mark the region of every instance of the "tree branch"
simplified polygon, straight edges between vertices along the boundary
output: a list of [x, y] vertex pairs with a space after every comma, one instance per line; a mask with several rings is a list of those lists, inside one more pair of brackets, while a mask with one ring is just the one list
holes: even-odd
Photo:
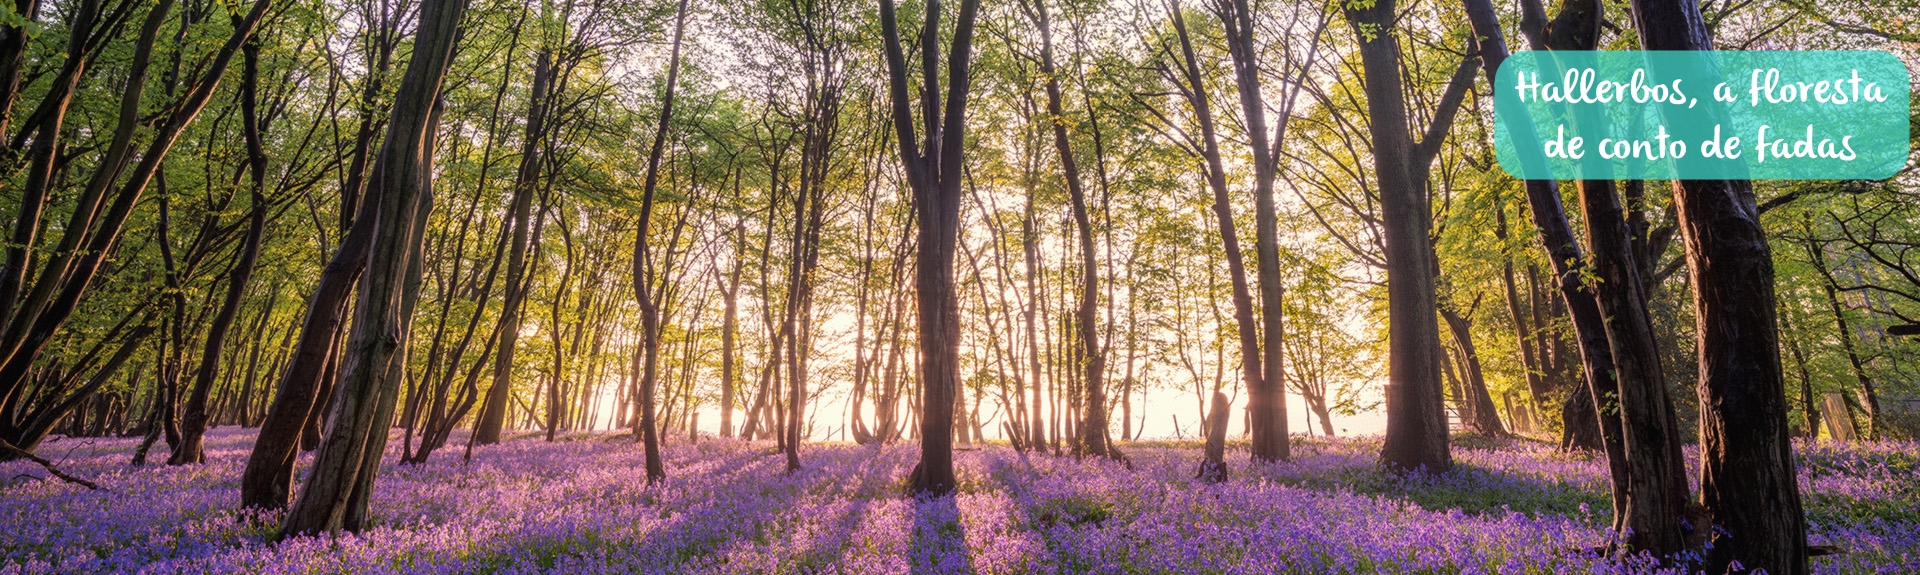
[[1467, 89], [1471, 87], [1475, 76], [1479, 70], [1479, 56], [1470, 52], [1461, 62], [1449, 83], [1439, 103], [1433, 120], [1423, 135], [1421, 141], [1415, 145], [1413, 164], [1423, 170], [1430, 165], [1439, 150], [1441, 144], [1452, 123], [1457, 112], [1464, 100]]
[[39, 465], [57, 478], [86, 487], [92, 490], [101, 490], [98, 485], [90, 481], [65, 473], [59, 469], [51, 462], [32, 453], [19, 448], [4, 439], [0, 439], [0, 451], [12, 455], [29, 460]]

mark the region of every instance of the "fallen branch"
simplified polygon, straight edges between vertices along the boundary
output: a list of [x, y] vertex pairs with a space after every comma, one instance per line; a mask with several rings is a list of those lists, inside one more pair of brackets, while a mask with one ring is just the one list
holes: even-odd
[[70, 475], [60, 470], [51, 462], [30, 452], [19, 448], [4, 439], [0, 439], [0, 450], [5, 452], [31, 461], [41, 466], [54, 476], [60, 479], [86, 487], [93, 490], [101, 489], [98, 485], [85, 479]]

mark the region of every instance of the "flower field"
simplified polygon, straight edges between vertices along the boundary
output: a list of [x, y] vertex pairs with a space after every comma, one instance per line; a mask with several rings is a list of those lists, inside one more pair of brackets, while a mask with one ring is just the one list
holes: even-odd
[[[917, 459], [916, 447], [808, 446], [802, 453], [805, 469], [789, 476], [772, 446], [717, 439], [668, 446], [669, 482], [647, 489], [639, 449], [621, 435], [573, 435], [551, 444], [531, 435], [478, 449], [468, 465], [450, 448], [425, 466], [385, 466], [374, 493], [373, 528], [362, 534], [267, 543], [279, 516], [237, 510], [239, 477], [252, 431], [221, 427], [208, 436], [208, 465], [127, 467], [136, 439], [63, 439], [47, 442], [39, 452], [69, 472], [99, 482], [100, 492], [49, 479], [31, 462], [0, 463], [0, 574], [45, 573], [1639, 573], [1655, 571], [1643, 561], [1601, 559], [1592, 549], [1606, 545], [1609, 514], [1604, 464], [1528, 443], [1455, 446], [1456, 471], [1438, 478], [1403, 478], [1381, 473], [1373, 466], [1377, 439], [1298, 440], [1293, 462], [1249, 467], [1244, 452], [1230, 453], [1232, 481], [1211, 487], [1190, 479], [1200, 452], [1192, 446], [1145, 444], [1125, 447], [1132, 468], [1114, 462], [1028, 455], [997, 445], [959, 453], [960, 487], [955, 497], [921, 500], [900, 497], [900, 481]], [[1920, 443], [1800, 444], [1802, 486], [1814, 544], [1838, 546], [1845, 553], [1814, 559], [1817, 573], [1920, 573]]]

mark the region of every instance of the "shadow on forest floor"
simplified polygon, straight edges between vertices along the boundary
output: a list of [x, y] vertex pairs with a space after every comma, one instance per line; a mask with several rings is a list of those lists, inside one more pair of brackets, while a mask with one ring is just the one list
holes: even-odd
[[948, 495], [940, 497], [924, 497], [915, 499], [913, 507], [913, 526], [909, 550], [910, 574], [921, 575], [971, 573], [973, 569], [965, 538], [965, 532], [955, 497]]

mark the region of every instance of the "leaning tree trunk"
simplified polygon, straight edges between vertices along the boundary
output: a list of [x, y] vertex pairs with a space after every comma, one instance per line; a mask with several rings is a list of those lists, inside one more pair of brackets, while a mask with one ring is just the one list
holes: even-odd
[[[368, 171], [377, 173], [381, 166], [368, 170], [366, 159], [377, 131], [376, 109], [369, 104], [360, 110], [360, 123], [345, 184], [341, 190], [340, 225], [342, 236], [338, 247], [322, 269], [300, 326], [298, 339], [267, 406], [241, 478], [242, 506], [275, 510], [289, 505], [297, 453], [317, 447], [319, 424], [332, 391], [340, 332], [343, 328], [347, 302], [362, 273], [371, 242], [379, 197], [365, 197], [362, 191], [381, 191], [366, 184]], [[390, 66], [391, 43], [381, 43], [374, 67], [384, 73]], [[363, 89], [363, 100], [372, 102], [384, 74], [371, 74]], [[391, 31], [394, 17], [382, 15], [382, 25]]]
[[[1676, 416], [1667, 390], [1647, 301], [1634, 234], [1614, 180], [1585, 180], [1577, 182], [1594, 270], [1599, 280], [1592, 287], [1615, 368], [1614, 395], [1610, 403], [1597, 394], [1594, 398], [1603, 423], [1618, 420], [1625, 475], [1625, 501], [1615, 501], [1614, 529], [1626, 536], [1628, 547], [1664, 558], [1685, 549], [1685, 518], [1688, 494]], [[1547, 30], [1544, 42], [1550, 50], [1591, 50], [1597, 48], [1602, 29], [1604, 5], [1594, 0], [1567, 0]], [[1622, 472], [1616, 468], [1610, 472], [1617, 480]]]
[[[1788, 426], [1778, 342], [1772, 254], [1760, 221], [1751, 180], [1675, 180], [1673, 205], [1684, 240], [1686, 260], [1690, 271], [1698, 336], [1702, 502], [1711, 514], [1715, 536], [1708, 557], [1708, 572], [1721, 572], [1736, 560], [1747, 570], [1763, 570], [1774, 575], [1800, 575], [1808, 572], [1807, 527], [1801, 504]], [[1634, 0], [1632, 14], [1646, 50], [1712, 50], [1711, 38], [1697, 3], [1678, 0]]]
[[[1684, 550], [1688, 492], [1678, 427], [1661, 365], [1641, 271], [1644, 266], [1637, 255], [1632, 226], [1614, 180], [1585, 180], [1577, 182], [1594, 270], [1599, 280], [1592, 286], [1615, 369], [1614, 394], [1610, 402], [1596, 393], [1594, 400], [1604, 424], [1618, 420], [1620, 450], [1625, 462], [1625, 502], [1615, 501], [1614, 529], [1626, 535], [1629, 547], [1664, 557]], [[1567, 0], [1549, 27], [1544, 41], [1549, 50], [1590, 50], [1596, 48], [1602, 31], [1604, 5], [1591, 0]], [[1622, 470], [1613, 469], [1612, 476], [1619, 479]]]
[[411, 291], [417, 287], [422, 226], [431, 203], [426, 190], [431, 172], [431, 142], [436, 120], [435, 107], [466, 6], [464, 0], [423, 0], [412, 54], [394, 100], [393, 110], [369, 194], [380, 199], [371, 219], [378, 220], [367, 262], [368, 273], [361, 287], [339, 380], [339, 401], [334, 402], [326, 433], [302, 491], [289, 511], [279, 533], [281, 537], [358, 528], [350, 519], [364, 517], [373, 475], [382, 454], [397, 397], [405, 342], [411, 325]]
[[[1877, 437], [1881, 425], [1880, 416], [1881, 407], [1872, 378], [1866, 373], [1863, 359], [1855, 346], [1856, 335], [1847, 319], [1837, 293], [1839, 286], [1825, 260], [1823, 250], [1809, 237], [1806, 244], [1809, 259], [1822, 279], [1822, 288], [1830, 312], [1834, 319], [1843, 353], [1847, 357], [1852, 375], [1860, 386], [1864, 397], [1868, 421], [1866, 436], [1870, 438]], [[1817, 436], [1817, 429], [1812, 424], [1815, 418], [1809, 416], [1808, 432]], [[1807, 408], [1812, 409], [1810, 401]]]
[[512, 369], [517, 347], [523, 307], [529, 285], [526, 280], [529, 246], [532, 198], [541, 167], [543, 151], [539, 145], [544, 139], [547, 120], [547, 101], [553, 86], [553, 67], [551, 51], [541, 50], [534, 65], [527, 121], [521, 149], [521, 156], [509, 205], [511, 236], [507, 263], [506, 292], [504, 297], [497, 354], [492, 379], [474, 433], [473, 444], [487, 445], [499, 442], [505, 424], [512, 387]]
[[[1578, 181], [1594, 266], [1599, 279], [1594, 288], [1616, 368], [1619, 415], [1629, 483], [1624, 517], [1616, 517], [1615, 525], [1631, 534], [1626, 542], [1635, 550], [1646, 550], [1663, 557], [1684, 550], [1683, 520], [1689, 495], [1678, 426], [1659, 360], [1659, 352], [1637, 266], [1632, 256], [1625, 213], [1612, 180]], [[1616, 410], [1602, 409], [1603, 414]]]
[[[338, 333], [343, 327], [348, 300], [363, 271], [372, 243], [383, 186], [372, 185], [360, 203], [352, 226], [321, 273], [302, 323], [299, 338], [261, 425], [241, 479], [241, 503], [247, 507], [274, 509], [285, 507], [291, 495], [295, 460], [310, 422], [321, 418], [316, 411], [325, 408], [323, 386], [328, 381]], [[376, 173], [385, 166], [375, 165]]]
[[[1241, 375], [1243, 383], [1249, 390], [1264, 389], [1263, 359], [1247, 276], [1228, 194], [1225, 171], [1218, 144], [1218, 138], [1203, 74], [1195, 54], [1180, 5], [1177, 0], [1170, 5], [1173, 24], [1181, 46], [1180, 69], [1176, 75], [1184, 84], [1184, 93], [1201, 132], [1199, 153], [1205, 161], [1205, 178], [1212, 193], [1212, 209], [1218, 224], [1232, 288], [1232, 299], [1241, 355]], [[1223, 447], [1220, 453], [1207, 452], [1200, 476], [1224, 480], [1225, 468]], [[1219, 424], [1224, 426], [1226, 417], [1221, 415]]]
[[1479, 358], [1471, 337], [1472, 320], [1451, 308], [1443, 307], [1439, 310], [1442, 318], [1447, 324], [1458, 354], [1461, 392], [1458, 396], [1468, 417], [1463, 418], [1474, 431], [1489, 437], [1506, 437], [1508, 433], [1499, 417], [1486, 384]]
[[247, 167], [250, 180], [250, 209], [247, 229], [243, 238], [239, 256], [229, 274], [227, 291], [205, 337], [202, 357], [196, 371], [195, 380], [181, 420], [181, 443], [168, 460], [173, 465], [200, 463], [204, 461], [203, 437], [209, 423], [208, 403], [228, 333], [240, 308], [260, 251], [267, 209], [265, 195], [267, 158], [264, 149], [257, 106], [259, 43], [257, 39], [249, 39], [243, 46], [242, 76], [240, 86], [243, 131], [247, 152]]
[[[1552, 180], [1528, 180], [1524, 184], [1531, 214], [1550, 259], [1563, 303], [1571, 320], [1582, 356], [1583, 382], [1561, 408], [1569, 439], [1578, 438], [1590, 429], [1588, 422], [1596, 421], [1601, 443], [1608, 458], [1614, 517], [1624, 519], [1628, 485], [1626, 459], [1619, 418], [1594, 415], [1606, 397], [1617, 396], [1612, 352], [1607, 342], [1603, 321], [1596, 299], [1582, 280], [1583, 256], [1566, 217], [1557, 182]], [[1487, 81], [1493, 82], [1508, 53], [1495, 11], [1489, 0], [1463, 0], [1478, 44]], [[1522, 123], [1514, 131], [1515, 137], [1531, 141], [1536, 138], [1530, 125]]]

